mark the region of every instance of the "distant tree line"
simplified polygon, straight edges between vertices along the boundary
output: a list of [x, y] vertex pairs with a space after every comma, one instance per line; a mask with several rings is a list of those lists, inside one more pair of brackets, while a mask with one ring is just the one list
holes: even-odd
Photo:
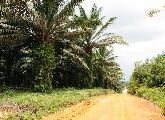
[[[122, 85], [121, 79], [123, 74], [119, 66], [116, 62], [116, 57], [113, 53], [113, 44], [127, 44], [120, 36], [107, 32], [107, 28], [113, 23], [116, 17], [111, 18], [104, 22], [104, 16], [101, 16], [101, 8], [99, 8], [94, 4], [89, 15], [80, 4], [84, 0], [13, 0], [1, 1], [0, 14], [1, 12], [0, 21], [0, 86], [11, 87], [17, 89], [27, 89], [42, 92], [48, 92], [55, 88], [71, 87], [82, 88], [91, 88], [96, 87], [109, 88], [118, 91], [121, 89]], [[78, 13], [74, 10], [79, 10], [79, 13]]]

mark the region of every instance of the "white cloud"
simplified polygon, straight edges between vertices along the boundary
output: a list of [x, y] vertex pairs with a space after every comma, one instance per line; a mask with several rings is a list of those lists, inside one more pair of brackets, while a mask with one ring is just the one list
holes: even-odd
[[165, 49], [165, 35], [158, 38], [154, 38], [153, 40], [149, 41], [143, 41], [132, 43], [128, 46], [123, 46], [115, 45], [115, 53], [118, 57], [118, 61], [122, 68], [122, 69], [125, 73], [125, 79], [128, 80], [131, 73], [134, 67], [134, 62], [139, 61], [145, 61], [147, 59], [151, 59], [152, 57], [158, 55], [156, 54], [161, 54]]

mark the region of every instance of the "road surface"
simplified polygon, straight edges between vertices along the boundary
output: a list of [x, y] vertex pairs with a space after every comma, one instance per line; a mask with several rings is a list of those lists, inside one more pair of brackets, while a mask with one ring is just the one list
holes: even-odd
[[71, 107], [61, 112], [59, 112], [56, 116], [52, 115], [49, 116], [43, 119], [55, 120], [165, 120], [165, 116], [164, 118], [161, 113], [162, 111], [161, 109], [150, 102], [141, 98], [140, 98], [126, 94], [114, 94], [112, 95], [105, 96], [94, 98], [96, 99], [92, 102], [87, 102], [81, 103], [77, 105]]

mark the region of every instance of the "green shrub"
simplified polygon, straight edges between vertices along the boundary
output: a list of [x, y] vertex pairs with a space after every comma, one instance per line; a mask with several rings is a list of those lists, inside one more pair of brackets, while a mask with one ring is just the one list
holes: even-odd
[[143, 97], [144, 94], [147, 90], [148, 89], [144, 87], [140, 87], [140, 89], [138, 89], [135, 91], [135, 95], [140, 96], [138, 97]]
[[42, 92], [48, 92], [52, 90], [53, 71], [55, 67], [55, 54], [53, 46], [50, 44], [42, 44], [38, 46], [34, 49], [33, 50], [34, 59], [33, 62], [35, 72], [34, 89], [35, 91]]
[[157, 87], [161, 87], [165, 86], [165, 74], [164, 76], [165, 70], [165, 56], [163, 53], [162, 55], [158, 55], [158, 56], [150, 60], [146, 60], [144, 63], [138, 62], [135, 64], [135, 68], [132, 74], [130, 81], [128, 85], [128, 89], [129, 88], [131, 92], [135, 93], [137, 87], [138, 90], [141, 86], [144, 86], [150, 88]]

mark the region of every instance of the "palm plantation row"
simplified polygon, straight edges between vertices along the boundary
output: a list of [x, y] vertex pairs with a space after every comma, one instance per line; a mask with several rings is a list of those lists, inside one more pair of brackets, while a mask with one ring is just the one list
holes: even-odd
[[101, 8], [99, 8], [94, 4], [89, 14], [80, 4], [84, 1], [82, 0], [12, 0], [8, 0], [1, 3], [0, 30], [0, 85], [15, 88], [33, 89], [34, 91], [47, 92], [55, 88], [69, 87], [86, 88], [101, 87], [119, 90], [121, 86], [122, 72], [119, 66], [115, 61], [116, 57], [113, 53], [113, 44], [126, 44], [122, 37], [108, 31], [107, 28], [115, 21], [115, 17], [109, 19], [105, 22], [105, 17], [101, 15]]

